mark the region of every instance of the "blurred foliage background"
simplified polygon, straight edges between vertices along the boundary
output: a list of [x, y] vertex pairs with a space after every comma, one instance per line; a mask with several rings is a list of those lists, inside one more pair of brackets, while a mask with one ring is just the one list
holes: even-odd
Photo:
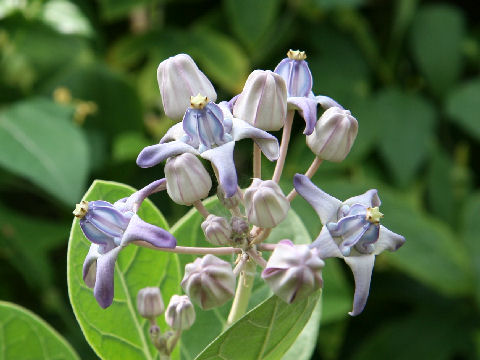
[[[355, 319], [348, 316], [353, 294], [353, 278], [342, 262], [328, 260], [325, 276], [324, 306], [315, 359], [471, 359], [480, 357], [480, 126], [480, 15], [476, 1], [364, 0], [234, 0], [212, 1], [188, 0], [0, 0], [0, 282], [0, 299], [18, 303], [39, 314], [69, 339], [83, 359], [96, 358], [82, 336], [68, 302], [66, 279], [66, 249], [73, 208], [94, 178], [113, 180], [140, 187], [164, 175], [161, 167], [140, 170], [134, 161], [141, 148], [157, 141], [172, 122], [163, 115], [156, 79], [156, 66], [165, 58], [181, 52], [189, 53], [214, 84], [221, 100], [228, 100], [240, 91], [249, 73], [256, 68], [273, 70], [289, 48], [306, 50], [314, 79], [314, 93], [331, 96], [351, 111], [359, 120], [359, 133], [351, 154], [341, 164], [323, 163], [313, 182], [342, 200], [373, 187], [379, 189], [385, 226], [407, 237], [407, 244], [396, 253], [378, 256], [369, 301], [363, 314]], [[304, 124], [298, 117], [281, 186], [289, 192], [294, 172], [304, 172], [313, 158], [301, 134]], [[235, 156], [241, 185], [248, 186], [251, 175], [250, 142], [240, 142]], [[321, 228], [317, 216], [302, 198], [298, 198], [292, 203], [315, 238]], [[155, 195], [153, 199], [172, 224], [188, 209], [170, 202], [165, 195]], [[264, 174], [272, 173], [274, 167], [264, 162]]]

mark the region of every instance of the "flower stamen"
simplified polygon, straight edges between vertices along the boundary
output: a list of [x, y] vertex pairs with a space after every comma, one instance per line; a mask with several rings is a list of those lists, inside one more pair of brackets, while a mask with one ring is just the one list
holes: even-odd
[[379, 211], [379, 207], [372, 207], [374, 208], [368, 207], [366, 213], [366, 220], [374, 224], [379, 224], [380, 220], [380, 219], [384, 217], [384, 214]]
[[81, 203], [77, 204], [75, 209], [73, 212], [74, 216], [80, 219], [81, 219], [87, 214], [89, 207], [88, 202], [83, 200], [82, 199]]
[[288, 58], [292, 60], [298, 60], [296, 61], [305, 60], [307, 57], [305, 51], [296, 50], [292, 50], [290, 49], [287, 53]]
[[190, 102], [191, 108], [196, 109], [202, 109], [207, 105], [209, 101], [207, 97], [206, 96], [202, 96], [200, 93], [195, 96], [191, 96], [190, 98]]

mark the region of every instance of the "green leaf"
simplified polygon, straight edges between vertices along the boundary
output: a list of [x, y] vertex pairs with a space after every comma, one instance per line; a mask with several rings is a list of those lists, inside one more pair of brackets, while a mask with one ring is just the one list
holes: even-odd
[[116, 137], [113, 144], [113, 148], [112, 152], [113, 160], [118, 161], [126, 161], [135, 160], [142, 149], [147, 146], [151, 145], [151, 141], [144, 136], [140, 133], [134, 132], [129, 132], [120, 134]]
[[453, 121], [464, 129], [464, 131], [473, 136], [480, 142], [480, 123], [478, 115], [478, 99], [480, 99], [480, 78], [475, 79], [463, 84], [459, 87], [452, 91], [447, 100], [447, 112], [451, 119]]
[[41, 16], [44, 22], [55, 28], [58, 32], [66, 34], [74, 34], [90, 36], [94, 33], [87, 17], [82, 12], [79, 7], [72, 2], [65, 0], [49, 0], [43, 7]]
[[225, 0], [225, 5], [229, 22], [235, 34], [246, 46], [251, 52], [255, 50], [258, 44], [271, 28], [277, 17], [281, 3], [279, 0], [265, 0], [261, 1], [253, 0]]
[[136, 8], [140, 7], [145, 6], [154, 2], [154, 0], [99, 0], [102, 16], [107, 20], [117, 20], [121, 18], [125, 17]]
[[[67, 276], [70, 300], [75, 314], [87, 340], [98, 356], [104, 359], [117, 359], [120, 355], [126, 359], [154, 359], [157, 352], [149, 340], [148, 332], [149, 328], [148, 321], [142, 318], [137, 314], [135, 301], [138, 291], [142, 288], [149, 286], [159, 286], [166, 304], [172, 295], [180, 293], [179, 285], [180, 281], [178, 259], [176, 254], [153, 250], [131, 245], [121, 251], [115, 269], [115, 295], [113, 303], [110, 307], [104, 310], [98, 305], [93, 295], [93, 291], [84, 284], [82, 277], [82, 265], [91, 243], [84, 237], [76, 218], [72, 226], [69, 244], [68, 255]], [[111, 202], [130, 195], [135, 191], [131, 187], [118, 183], [96, 180], [84, 196], [84, 200], [90, 201], [102, 199]], [[163, 228], [169, 228], [163, 216], [150, 201], [145, 200], [138, 213], [143, 220]], [[164, 331], [166, 327], [163, 318], [159, 318], [159, 325]]]
[[[226, 326], [226, 321], [231, 305], [231, 300], [221, 307], [206, 311], [200, 310], [197, 306], [196, 321], [191, 329], [182, 334], [182, 343], [181, 348], [182, 358], [189, 359], [193, 359], [200, 352], [217, 336], [223, 331]], [[211, 246], [205, 239], [200, 225], [204, 220], [195, 209], [192, 209], [172, 227], [171, 233], [178, 239], [180, 245], [185, 246]], [[298, 215], [291, 209], [286, 219], [273, 230], [267, 241], [270, 242], [277, 242], [282, 239], [289, 239], [298, 244], [303, 244], [310, 243], [311, 239], [306, 229]], [[257, 305], [267, 297], [271, 295], [269, 288], [260, 277], [260, 273], [257, 273], [251, 299], [249, 305], [249, 309]], [[221, 206], [216, 198], [211, 198], [203, 202], [210, 212], [220, 216], [229, 216]], [[192, 262], [197, 257], [192, 255], [179, 255], [182, 272], [186, 264]], [[229, 261], [235, 261], [234, 257], [230, 256], [224, 258]]]
[[220, 360], [233, 359], [238, 359], [239, 354], [246, 359], [267, 359], [272, 360], [279, 359], [291, 346], [308, 321], [320, 297], [320, 290], [304, 300], [289, 305], [274, 295], [252, 310], [228, 329], [213, 342], [198, 356], [196, 360], [216, 359]]
[[460, 75], [462, 68], [461, 48], [465, 30], [465, 20], [463, 14], [455, 7], [450, 5], [442, 4], [425, 6], [418, 11], [414, 20], [411, 30], [411, 45], [415, 61], [435, 93], [442, 95], [453, 85]]
[[43, 320], [28, 310], [17, 305], [11, 303], [0, 301], [0, 346], [2, 359], [28, 360], [35, 359], [81, 359], [65, 340], [62, 336]]
[[14, 105], [0, 113], [0, 141], [2, 148], [0, 155], [0, 165], [12, 172], [26, 178], [66, 204], [71, 204], [78, 200], [83, 190], [88, 172], [88, 150], [85, 138], [80, 130], [72, 123], [71, 112], [63, 107], [43, 99], [35, 99], [21, 102]]
[[378, 130], [380, 146], [381, 151], [387, 165], [391, 170], [394, 178], [398, 184], [403, 185], [407, 184], [413, 177], [418, 168], [425, 159], [428, 153], [428, 147], [433, 135], [433, 130], [435, 115], [434, 109], [430, 103], [418, 96], [403, 93], [395, 89], [387, 89], [380, 93], [375, 104], [375, 120], [378, 126]]

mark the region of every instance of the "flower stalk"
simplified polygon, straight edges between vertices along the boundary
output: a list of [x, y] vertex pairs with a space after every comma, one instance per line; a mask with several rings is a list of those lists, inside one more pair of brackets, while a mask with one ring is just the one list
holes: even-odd
[[245, 313], [247, 309], [251, 294], [256, 270], [256, 262], [249, 260], [247, 260], [240, 274], [235, 295], [229, 315], [227, 319], [227, 324], [230, 325], [241, 318]]
[[272, 180], [278, 183], [281, 177], [283, 170], [285, 162], [292, 130], [293, 119], [295, 112], [294, 110], [288, 110], [285, 123], [283, 130], [281, 143], [280, 148], [279, 157], [276, 163], [274, 174]]

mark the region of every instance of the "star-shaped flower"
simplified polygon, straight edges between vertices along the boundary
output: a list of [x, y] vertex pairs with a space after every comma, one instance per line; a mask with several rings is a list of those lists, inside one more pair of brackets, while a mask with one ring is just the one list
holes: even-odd
[[279, 151], [278, 140], [272, 135], [260, 129], [255, 128], [244, 121], [233, 116], [227, 103], [223, 102], [217, 105], [199, 94], [191, 99], [191, 106], [186, 112], [182, 122], [171, 127], [157, 145], [148, 146], [141, 151], [137, 159], [137, 164], [143, 168], [151, 167], [165, 160], [170, 157], [175, 156], [188, 152], [199, 156], [211, 162], [218, 172], [220, 183], [225, 192], [227, 197], [232, 197], [237, 191], [237, 176], [233, 156], [233, 152], [236, 141], [246, 138], [250, 138], [254, 140], [268, 159], [272, 161], [277, 160]]
[[383, 215], [378, 209], [381, 203], [376, 190], [372, 189], [361, 195], [350, 198], [343, 202], [322, 191], [313, 184], [307, 176], [296, 174], [294, 178], [294, 185], [296, 190], [316, 211], [323, 225], [322, 229], [318, 237], [310, 246], [317, 249], [321, 258], [339, 257], [344, 259], [351, 269], [355, 280], [355, 289], [353, 309], [349, 314], [353, 316], [360, 314], [364, 308], [368, 297], [375, 256], [379, 254], [384, 250], [395, 251], [405, 243], [405, 237], [392, 232], [379, 223]]

